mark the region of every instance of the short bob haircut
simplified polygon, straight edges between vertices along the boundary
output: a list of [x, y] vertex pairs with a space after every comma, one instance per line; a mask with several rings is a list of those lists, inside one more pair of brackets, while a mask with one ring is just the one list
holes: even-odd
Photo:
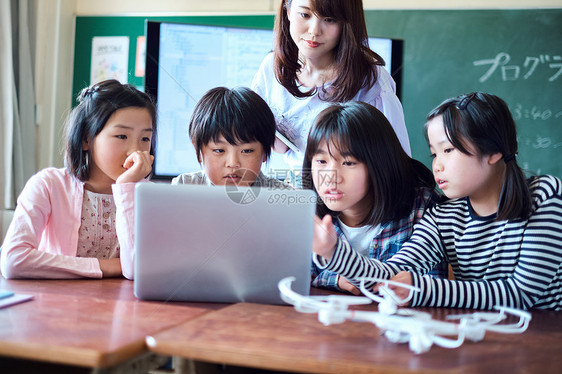
[[[516, 128], [515, 123], [507, 105], [502, 99], [494, 95], [478, 92], [474, 92], [469, 94], [447, 99], [429, 113], [425, 127], [425, 138], [429, 142], [427, 131], [429, 121], [442, 115], [444, 129], [448, 139], [454, 147], [464, 154], [480, 157], [501, 153], [506, 164], [506, 172], [500, 196], [499, 206], [496, 220], [525, 219], [530, 216], [532, 209], [532, 202], [530, 190], [524, 173], [517, 163], [515, 157], [518, 151]], [[470, 153], [469, 148], [475, 149], [476, 154]]]
[[189, 124], [189, 135], [197, 154], [198, 161], [202, 163], [202, 147], [206, 145], [211, 141], [217, 142], [221, 135], [232, 145], [257, 141], [261, 143], [267, 159], [269, 159], [275, 139], [276, 124], [274, 116], [268, 105], [258, 94], [246, 87], [239, 87], [231, 89], [224, 87], [218, 87], [208, 90], [196, 105]]
[[[360, 225], [376, 225], [380, 223], [398, 220], [411, 214], [418, 188], [424, 187], [434, 191], [435, 183], [431, 171], [420, 162], [408, 156], [403, 149], [389, 121], [378, 109], [369, 104], [361, 102], [349, 102], [341, 104], [333, 104], [320, 112], [309, 134], [303, 166], [303, 186], [317, 192], [313, 184], [311, 170], [312, 160], [322, 145], [326, 144], [331, 155], [333, 146], [343, 155], [349, 154], [367, 167], [370, 182], [369, 191], [373, 202], [368, 214]], [[326, 207], [322, 200], [318, 198], [317, 213], [321, 218], [328, 213], [334, 217], [340, 214]]]
[[[362, 0], [310, 0], [311, 11], [316, 15], [331, 18], [341, 24], [341, 33], [340, 40], [334, 51], [336, 74], [335, 80], [331, 82], [330, 93], [322, 89], [321, 98], [326, 101], [335, 102], [344, 102], [350, 100], [364, 87], [370, 87], [376, 82], [378, 77], [376, 65], [385, 65], [383, 58], [369, 48], [368, 39]], [[307, 92], [300, 91], [297, 79], [297, 74], [303, 67], [299, 59], [299, 51], [290, 34], [290, 24], [287, 14], [292, 4], [292, 0], [283, 0], [276, 16], [274, 30], [276, 36], [274, 54], [274, 69], [277, 80], [295, 97], [307, 97], [316, 94], [317, 90], [313, 88]]]
[[140, 91], [128, 84], [122, 84], [118, 81], [112, 79], [97, 83], [82, 90], [78, 98], [79, 103], [72, 111], [67, 122], [66, 131], [65, 165], [69, 173], [84, 182], [90, 178], [90, 165], [88, 161], [92, 159], [91, 148], [87, 151], [82, 150], [84, 142], [92, 143], [94, 138], [100, 133], [109, 119], [117, 110], [132, 107], [145, 108], [149, 113], [152, 119], [152, 131], [153, 131], [150, 154], [154, 156], [154, 147], [156, 136], [156, 109], [153, 99], [147, 94]]

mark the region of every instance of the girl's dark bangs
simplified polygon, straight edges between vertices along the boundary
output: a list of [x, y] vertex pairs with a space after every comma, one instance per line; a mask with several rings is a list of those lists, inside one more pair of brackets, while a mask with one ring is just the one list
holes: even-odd
[[356, 158], [359, 159], [355, 154], [350, 133], [344, 119], [340, 117], [341, 108], [334, 107], [327, 111], [325, 110], [319, 117], [311, 130], [307, 144], [306, 158], [312, 159], [318, 152], [320, 145], [325, 143], [330, 156], [334, 156], [333, 147], [342, 155], [352, 155]]
[[451, 144], [461, 152], [468, 155], [472, 155], [468, 150], [466, 144], [466, 134], [463, 133], [462, 128], [463, 130], [462, 122], [470, 119], [464, 118], [456, 107], [450, 106], [447, 110], [442, 117], [443, 120], [445, 133], [447, 137]]
[[349, 133], [343, 129], [347, 127], [338, 123], [338, 119], [334, 122], [325, 124], [322, 128], [322, 133], [319, 137], [316, 148], [318, 149], [320, 143], [325, 142], [329, 154], [333, 157], [334, 153], [333, 148], [341, 155], [351, 155], [356, 158], [357, 158], [355, 154], [354, 149], [351, 145], [352, 144]]
[[359, 159], [355, 154], [354, 149], [351, 145], [351, 141], [348, 133], [341, 131], [331, 131], [329, 135], [324, 138], [326, 142], [329, 154], [333, 157], [334, 153], [331, 148], [334, 147], [336, 151], [338, 151], [340, 155], [352, 155], [354, 158]]

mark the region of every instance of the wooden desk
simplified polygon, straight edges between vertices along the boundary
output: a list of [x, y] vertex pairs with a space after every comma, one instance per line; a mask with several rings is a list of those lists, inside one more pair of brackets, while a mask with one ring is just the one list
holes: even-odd
[[90, 279], [62, 280], [7, 280], [0, 275], [0, 289], [8, 289], [16, 293], [39, 294], [55, 294], [90, 297], [96, 297], [105, 299], [137, 301], [138, 300], [134, 295], [134, 282], [122, 278]]
[[133, 292], [133, 282], [123, 279], [82, 280], [9, 280], [0, 278], [0, 289], [8, 289], [18, 293], [34, 295], [34, 300], [0, 310], [0, 352], [1, 356], [93, 368], [101, 368], [115, 365], [148, 352], [145, 342], [145, 336], [150, 335], [200, 316], [207, 312], [225, 306], [218, 304], [159, 303], [136, 300]]
[[[467, 341], [459, 348], [449, 349], [433, 346], [429, 352], [417, 355], [410, 351], [407, 344], [395, 344], [388, 341], [375, 326], [367, 323], [349, 322], [340, 325], [324, 326], [318, 321], [316, 314], [300, 314], [291, 307], [250, 304], [235, 304], [220, 310], [206, 314], [194, 320], [148, 337], [147, 344], [153, 352], [209, 362], [274, 370], [319, 373], [398, 373], [412, 371], [436, 373], [540, 373], [562, 373], [562, 313], [543, 311], [533, 312], [533, 319], [528, 330], [524, 334], [510, 335], [487, 333], [483, 341], [475, 343]], [[441, 309], [427, 309], [443, 317], [449, 311]]]

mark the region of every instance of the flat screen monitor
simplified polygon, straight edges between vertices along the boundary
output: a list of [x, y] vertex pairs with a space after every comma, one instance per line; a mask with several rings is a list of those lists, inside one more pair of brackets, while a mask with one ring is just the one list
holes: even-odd
[[[146, 50], [145, 91], [155, 97], [158, 108], [154, 179], [170, 179], [184, 172], [193, 172], [201, 169], [188, 135], [188, 124], [196, 103], [209, 89], [219, 86], [233, 87], [242, 86], [250, 87], [254, 75], [265, 57], [273, 49], [273, 30], [263, 29], [146, 21]], [[392, 74], [397, 84], [397, 93], [400, 94], [401, 79], [402, 47], [401, 41], [383, 38], [369, 38], [370, 47], [384, 58], [387, 70]], [[281, 155], [273, 153], [268, 168], [273, 169], [284, 164]]]

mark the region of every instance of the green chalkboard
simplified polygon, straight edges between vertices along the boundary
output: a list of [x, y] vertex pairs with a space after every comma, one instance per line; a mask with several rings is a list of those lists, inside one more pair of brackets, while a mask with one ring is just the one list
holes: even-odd
[[[562, 177], [561, 153], [562, 149], [562, 9], [543, 9], [539, 10], [383, 11], [366, 10], [369, 35], [404, 40], [404, 62], [402, 72], [402, 101], [414, 157], [430, 165], [429, 153], [422, 131], [426, 114], [446, 98], [473, 91], [485, 91], [502, 97], [509, 105], [518, 125], [520, 151], [518, 160], [530, 173], [551, 174]], [[93, 36], [128, 36], [130, 40], [129, 53], [129, 82], [140, 87], [144, 84], [143, 78], [133, 76], [137, 36], [144, 35], [144, 20], [194, 23], [227, 26], [250, 26], [260, 28], [273, 28], [273, 15], [252, 15], [246, 16], [140, 17], [77, 17], [73, 91], [73, 105], [80, 89], [89, 84], [92, 41]]]
[[369, 34], [404, 39], [404, 66], [402, 78], [402, 101], [414, 156], [429, 165], [429, 152], [422, 131], [426, 114], [446, 98], [473, 91], [483, 91], [497, 95], [507, 102], [518, 126], [519, 154], [518, 163], [533, 173], [562, 176], [562, 41], [562, 9], [544, 10], [405, 11], [375, 11], [366, 13]]

